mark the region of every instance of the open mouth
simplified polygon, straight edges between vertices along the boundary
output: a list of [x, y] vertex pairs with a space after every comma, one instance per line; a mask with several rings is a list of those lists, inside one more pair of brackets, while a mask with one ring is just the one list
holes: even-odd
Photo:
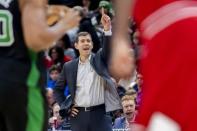
[[86, 51], [90, 50], [90, 47], [84, 47], [83, 50]]
[[127, 112], [126, 115], [132, 115], [132, 112]]

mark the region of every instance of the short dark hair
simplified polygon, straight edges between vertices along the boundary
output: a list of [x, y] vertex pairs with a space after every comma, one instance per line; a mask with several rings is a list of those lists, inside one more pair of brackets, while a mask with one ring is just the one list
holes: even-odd
[[86, 32], [79, 32], [76, 37], [76, 38], [75, 42], [78, 43], [80, 35], [81, 36], [85, 36], [89, 35], [91, 37], [90, 33]]
[[56, 65], [52, 65], [49, 69], [49, 73], [51, 73], [53, 71], [58, 71], [60, 74], [61, 70], [60, 67]]
[[57, 52], [58, 56], [57, 60], [58, 59], [57, 61], [62, 61], [64, 58], [64, 52], [63, 48], [56, 46], [54, 46], [50, 48], [48, 54], [52, 59], [52, 51], [55, 50]]

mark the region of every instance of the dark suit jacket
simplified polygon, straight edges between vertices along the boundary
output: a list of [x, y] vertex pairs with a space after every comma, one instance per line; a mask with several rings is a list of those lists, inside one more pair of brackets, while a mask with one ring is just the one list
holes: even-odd
[[[110, 111], [116, 110], [121, 108], [120, 99], [116, 90], [116, 88], [115, 84], [112, 80], [110, 75], [108, 71], [108, 67], [107, 64], [109, 59], [110, 45], [110, 38], [112, 38], [108, 36], [104, 36], [103, 39], [103, 48], [99, 50], [96, 54], [92, 54], [90, 61], [91, 65], [98, 75], [99, 75], [106, 81], [110, 88], [105, 89], [105, 95], [104, 93], [106, 109], [107, 112]], [[79, 58], [78, 58], [64, 64], [62, 71], [56, 83], [56, 85], [54, 91], [54, 95], [58, 103], [60, 104], [65, 100], [64, 91], [65, 85], [68, 84], [69, 90], [71, 94], [72, 102], [73, 103], [74, 101], [76, 89], [76, 83], [78, 67]]]

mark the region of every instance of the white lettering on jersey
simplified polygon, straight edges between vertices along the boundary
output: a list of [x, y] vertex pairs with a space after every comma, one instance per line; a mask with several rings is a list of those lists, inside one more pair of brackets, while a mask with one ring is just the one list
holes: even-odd
[[4, 6], [6, 8], [7, 8], [11, 5], [9, 4], [14, 0], [0, 0], [0, 4]]
[[150, 122], [148, 126], [147, 131], [181, 131], [181, 128], [179, 124], [175, 121], [164, 114], [159, 112], [155, 112], [152, 116], [150, 120]]

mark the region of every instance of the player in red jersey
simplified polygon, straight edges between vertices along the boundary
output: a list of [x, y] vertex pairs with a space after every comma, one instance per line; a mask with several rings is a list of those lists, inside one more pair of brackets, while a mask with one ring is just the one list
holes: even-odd
[[[195, 101], [197, 97], [196, 93], [197, 89], [196, 86], [197, 76], [196, 78], [197, 70], [196, 68], [197, 64], [197, 51], [196, 53], [197, 45], [197, 39], [196, 35], [197, 31], [197, 14], [195, 13], [197, 10], [197, 1], [193, 0], [188, 1], [188, 0], [137, 0], [134, 7], [134, 17], [139, 28], [141, 41], [144, 47], [143, 53], [141, 55], [140, 66], [140, 70], [144, 78], [142, 102], [137, 119], [137, 123], [142, 126], [136, 126], [134, 130], [137, 131], [195, 131], [197, 128], [195, 124], [197, 120], [197, 104]], [[126, 54], [120, 48], [118, 44], [114, 44], [114, 52], [117, 51], [116, 56], [120, 56], [115, 61], [120, 63], [119, 58], [124, 57], [126, 60]], [[116, 27], [116, 34], [121, 34], [125, 33], [124, 28], [119, 28], [121, 23], [120, 21]], [[119, 40], [126, 41], [125, 38], [120, 35]], [[121, 13], [117, 13], [117, 23], [120, 17], [119, 17]], [[119, 8], [125, 2], [121, 1], [118, 6]], [[127, 9], [125, 5], [122, 13]], [[121, 18], [125, 24], [126, 22]]]

